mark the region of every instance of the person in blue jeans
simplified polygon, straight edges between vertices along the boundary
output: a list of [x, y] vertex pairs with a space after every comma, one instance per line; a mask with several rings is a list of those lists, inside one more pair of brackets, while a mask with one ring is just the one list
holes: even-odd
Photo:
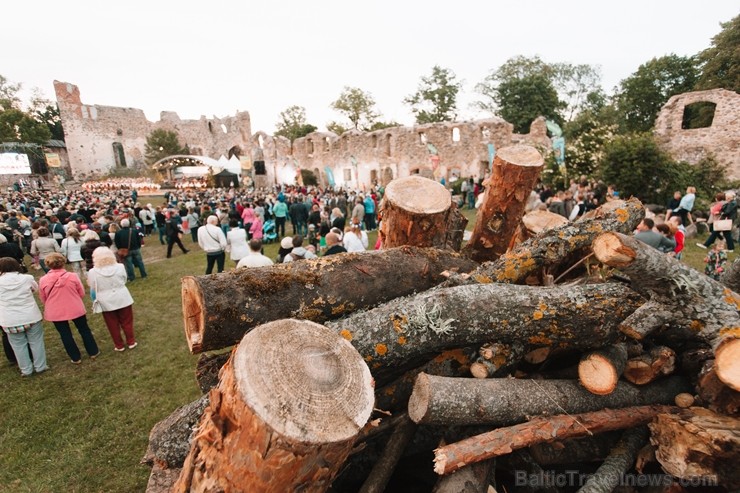
[[128, 281], [134, 281], [135, 277], [134, 265], [138, 268], [142, 279], [147, 277], [147, 274], [141, 253], [141, 238], [138, 231], [134, 228], [132, 228], [129, 219], [123, 219], [121, 222], [121, 229], [115, 233], [114, 242], [118, 249], [128, 249], [128, 254], [123, 259], [123, 263], [127, 273]]

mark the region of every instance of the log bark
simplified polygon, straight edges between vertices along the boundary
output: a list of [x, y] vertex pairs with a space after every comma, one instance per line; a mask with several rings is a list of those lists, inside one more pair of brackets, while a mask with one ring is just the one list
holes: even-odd
[[205, 409], [210, 402], [207, 394], [196, 400], [177, 409], [166, 418], [154, 425], [150, 432], [147, 450], [142, 462], [151, 465], [157, 465], [162, 468], [181, 468], [188, 453], [195, 430]]
[[550, 443], [541, 443], [530, 446], [529, 451], [536, 462], [543, 466], [550, 466], [564, 464], [574, 464], [596, 462], [601, 461], [607, 457], [609, 452], [621, 437], [618, 431], [613, 431], [580, 438], [567, 439]]
[[462, 244], [464, 237], [465, 230], [469, 221], [458, 208], [456, 204], [452, 203], [447, 219], [446, 230], [446, 238], [443, 248], [457, 252], [461, 251]]
[[447, 242], [448, 219], [451, 213], [452, 201], [450, 193], [444, 186], [433, 180], [415, 175], [391, 181], [386, 188], [379, 210], [382, 217], [379, 233], [384, 249], [408, 245], [412, 246], [444, 248]]
[[502, 148], [497, 152], [492, 165], [492, 173], [486, 184], [483, 201], [478, 211], [474, 230], [465, 250], [470, 257], [479, 262], [495, 260], [507, 251], [510, 241], [520, 224], [529, 195], [537, 181], [544, 163], [542, 156], [535, 148], [527, 145], [516, 145]]
[[218, 384], [219, 372], [230, 356], [230, 352], [215, 354], [201, 354], [196, 365], [195, 376], [201, 392], [206, 393]]
[[630, 358], [627, 362], [623, 375], [625, 379], [637, 385], [643, 385], [651, 382], [662, 376], [671, 374], [675, 371], [676, 363], [676, 353], [672, 349], [665, 346], [658, 346], [651, 349], [649, 352], [634, 358]]
[[710, 345], [715, 352], [715, 368], [720, 379], [735, 390], [740, 389], [740, 296], [716, 281], [673, 258], [666, 255], [634, 238], [617, 233], [611, 232], [599, 236], [594, 242], [593, 249], [596, 256], [601, 262], [621, 270], [632, 279], [632, 287], [649, 299], [647, 303], [622, 322], [620, 329], [629, 336], [639, 340], [666, 325], [684, 330], [693, 339], [697, 339]]
[[734, 390], [723, 384], [719, 379], [714, 368], [714, 360], [708, 360], [698, 375], [698, 379], [696, 387], [698, 395], [704, 405], [714, 411], [731, 416], [740, 417], [740, 392]]
[[628, 356], [626, 343], [619, 343], [611, 346], [599, 349], [584, 356], [578, 366], [579, 380], [582, 385], [591, 393], [599, 395], [606, 395], [613, 392], [625, 368]]
[[372, 412], [373, 396], [371, 376], [365, 364], [353, 348], [334, 333], [313, 322], [287, 319], [264, 325], [246, 335], [223, 369], [218, 387], [210, 392], [210, 403], [205, 412], [175, 490], [179, 492], [234, 491], [266, 492], [271, 491], [325, 491], [352, 448], [358, 434]]
[[577, 381], [566, 380], [468, 379], [442, 377], [420, 374], [409, 402], [408, 411], [410, 418], [419, 424], [434, 425], [481, 425], [506, 426], [526, 421], [530, 416], [590, 412], [608, 407], [614, 409], [637, 405], [672, 404], [676, 395], [691, 388], [681, 377], [670, 377], [650, 385], [637, 387], [625, 382], [619, 382], [614, 392], [603, 396], [595, 395], [582, 388]]
[[718, 484], [731, 491], [740, 486], [740, 419], [721, 415], [703, 408], [694, 407], [682, 410], [677, 414], [660, 414], [649, 426], [651, 433], [651, 443], [656, 446], [656, 458], [666, 472], [676, 477], [692, 481], [706, 487]]
[[365, 309], [401, 296], [428, 289], [446, 280], [441, 273], [447, 270], [471, 271], [476, 263], [452, 252], [411, 247], [402, 247], [382, 251], [346, 254], [259, 268], [245, 269], [209, 276], [190, 276], [182, 278], [182, 296], [185, 333], [191, 352], [196, 353], [228, 347], [238, 342], [245, 333], [258, 325], [279, 319], [296, 318], [320, 322], [338, 318], [356, 310]]
[[495, 461], [484, 461], [460, 469], [451, 474], [440, 477], [433, 489], [432, 493], [489, 493], [490, 478], [494, 471]]
[[464, 466], [510, 453], [514, 450], [520, 449], [534, 444], [551, 442], [567, 438], [582, 437], [614, 430], [630, 428], [646, 424], [659, 414], [669, 412], [672, 408], [668, 406], [642, 406], [620, 409], [605, 409], [595, 412], [572, 415], [562, 415], [547, 417], [537, 417], [528, 422], [504, 428], [500, 428], [439, 448], [435, 452], [435, 471], [439, 474], [448, 474]]
[[470, 275], [468, 282], [478, 282], [482, 283], [499, 282], [518, 284], [523, 284], [531, 277], [536, 277], [542, 282], [543, 273], [556, 275], [591, 252], [590, 248], [593, 241], [599, 234], [609, 231], [630, 233], [644, 217], [644, 208], [641, 202], [635, 198], [628, 201], [611, 201], [598, 208], [593, 215], [585, 216], [578, 220], [546, 231], [520, 244], [494, 262], [483, 264]]
[[382, 493], [391, 477], [397, 464], [416, 431], [417, 425], [406, 417], [395, 428], [379, 460], [377, 461], [370, 474], [360, 489], [358, 493]]
[[544, 288], [501, 284], [484, 285], [470, 285], [429, 291], [390, 302], [371, 310], [357, 313], [326, 325], [350, 340], [367, 362], [380, 386], [445, 350], [496, 341], [506, 343], [517, 341], [533, 347], [548, 346], [566, 347], [576, 349], [592, 349], [606, 345], [615, 339], [619, 322], [635, 310], [643, 300], [623, 285], [608, 284]]
[[738, 258], [729, 266], [721, 276], [720, 279], [723, 285], [724, 285], [734, 292], [740, 292], [740, 258]]
[[648, 437], [648, 433], [647, 428], [643, 426], [625, 431], [619, 442], [611, 452], [606, 460], [578, 491], [578, 493], [610, 493], [619, 485], [620, 481], [628, 471], [635, 463], [637, 455], [642, 447], [647, 443]]
[[476, 378], [489, 378], [498, 376], [502, 376], [512, 371], [517, 363], [524, 357], [525, 350], [524, 345], [517, 341], [508, 344], [498, 343], [490, 343], [486, 344], [479, 349], [479, 358], [470, 367], [471, 374]]

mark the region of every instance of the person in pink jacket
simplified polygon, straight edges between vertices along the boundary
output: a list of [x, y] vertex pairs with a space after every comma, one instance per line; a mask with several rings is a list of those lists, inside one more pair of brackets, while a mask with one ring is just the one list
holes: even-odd
[[251, 230], [251, 226], [255, 220], [256, 216], [252, 204], [247, 204], [244, 208], [241, 215], [243, 227], [244, 227], [245, 231], [249, 232]]
[[260, 216], [255, 216], [249, 231], [251, 239], [255, 239], [262, 240], [263, 238], [263, 224], [259, 217]]
[[58, 253], [48, 254], [45, 262], [50, 271], [39, 280], [39, 293], [41, 300], [44, 304], [44, 319], [52, 322], [59, 333], [65, 349], [74, 364], [81, 364], [81, 353], [72, 335], [69, 321], [72, 320], [77, 328], [89, 356], [94, 359], [98, 356], [100, 352], [86, 318], [86, 309], [82, 301], [85, 294], [84, 288], [78, 276], [65, 270], [66, 258]]

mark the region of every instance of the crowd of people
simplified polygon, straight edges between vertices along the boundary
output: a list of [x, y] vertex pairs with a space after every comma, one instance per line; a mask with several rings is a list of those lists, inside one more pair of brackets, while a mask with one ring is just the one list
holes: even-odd
[[89, 192], [103, 192], [127, 190], [135, 190], [146, 193], [158, 193], [162, 186], [149, 178], [135, 178], [129, 177], [125, 178], [111, 178], [100, 180], [87, 181], [82, 183], [82, 188]]
[[[93, 313], [101, 313], [116, 352], [137, 347], [134, 326], [133, 299], [125, 284], [148, 276], [141, 249], [145, 241], [160, 241], [170, 258], [176, 245], [183, 255], [190, 252], [181, 239], [189, 235], [205, 254], [205, 273], [222, 272], [227, 268], [250, 268], [382, 247], [369, 244], [368, 233], [379, 226], [378, 208], [384, 189], [376, 186], [366, 191], [297, 186], [245, 190], [186, 187], [164, 191], [164, 202], [157, 206], [138, 201], [138, 194], [147, 180], [113, 179], [76, 190], [12, 189], [0, 197], [0, 319], [6, 356], [17, 363], [23, 376], [47, 370], [41, 319], [52, 322], [73, 365], [82, 363], [82, 355], [73, 337], [70, 322], [75, 326], [88, 356], [93, 359], [101, 352], [89, 326], [84, 301], [87, 291], [93, 300]], [[691, 222], [696, 191], [690, 186], [684, 195], [677, 191], [664, 217], [648, 213], [635, 232], [636, 238], [655, 248], [681, 259], [687, 227]], [[574, 221], [602, 203], [620, 198], [616, 187], [581, 180], [558, 192], [544, 185], [532, 192], [526, 210], [544, 209]], [[699, 246], [712, 249], [707, 256], [707, 275], [717, 278], [733, 246], [731, 232], [738, 214], [734, 191], [716, 195], [709, 217], [710, 237]], [[475, 207], [476, 196], [482, 197], [484, 184], [468, 180], [460, 205]], [[264, 256], [264, 243], [279, 244], [276, 258]], [[44, 272], [37, 283], [26, 265]], [[34, 297], [34, 292], [44, 305], [42, 314]], [[730, 219], [729, 229], [721, 222]]]

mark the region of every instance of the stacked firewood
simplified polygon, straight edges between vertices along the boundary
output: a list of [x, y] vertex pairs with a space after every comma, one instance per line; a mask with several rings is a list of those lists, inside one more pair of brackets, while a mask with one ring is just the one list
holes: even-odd
[[516, 146], [499, 150], [470, 242], [459, 254], [465, 221], [441, 185], [415, 176], [390, 183], [382, 207], [382, 250], [183, 279], [183, 310], [186, 339], [194, 354], [237, 346], [230, 352], [203, 354], [195, 372], [204, 397], [176, 411], [153, 428], [145, 461], [154, 466], [148, 491], [363, 492], [404, 491], [467, 492], [510, 491], [635, 491], [648, 480], [654, 491], [681, 491], [685, 486], [729, 491], [740, 487], [740, 313], [740, 294], [628, 236], [645, 214], [639, 200], [613, 201], [569, 224], [539, 212], [523, 220], [525, 203], [544, 163], [532, 147]]

